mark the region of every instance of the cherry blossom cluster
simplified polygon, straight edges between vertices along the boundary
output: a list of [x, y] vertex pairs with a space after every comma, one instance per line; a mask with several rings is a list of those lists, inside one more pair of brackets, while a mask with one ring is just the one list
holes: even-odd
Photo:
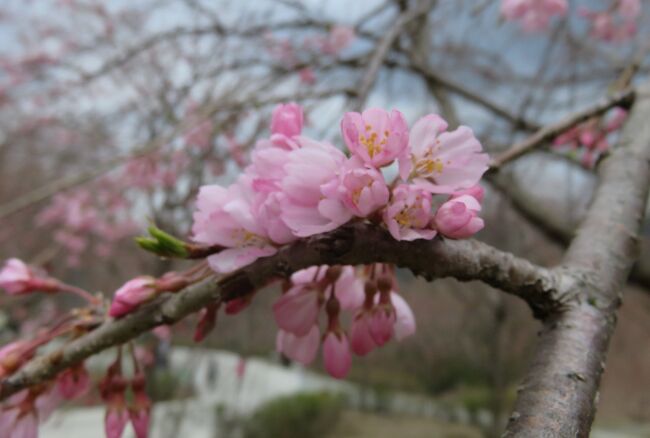
[[[38, 425], [46, 421], [54, 410], [65, 401], [77, 399], [84, 396], [90, 388], [90, 377], [83, 365], [79, 365], [62, 372], [54, 381], [23, 390], [15, 394], [5, 401], [0, 408], [0, 429], [6, 437], [34, 438], [38, 436]], [[19, 342], [10, 344], [0, 349], [0, 370], [5, 371], [32, 356], [28, 354], [29, 347]]]
[[523, 29], [528, 32], [533, 32], [542, 31], [547, 29], [551, 20], [555, 16], [562, 16], [566, 15], [568, 8], [567, 0], [501, 0], [501, 13], [504, 18], [509, 21], [519, 21]]
[[[399, 341], [413, 334], [416, 328], [414, 315], [407, 303], [396, 291], [397, 285], [393, 265], [375, 264], [364, 268], [360, 274], [353, 266], [316, 266], [293, 273], [285, 292], [273, 305], [273, 313], [279, 329], [276, 340], [276, 349], [291, 359], [306, 365], [315, 360], [322, 339], [322, 352], [325, 369], [335, 378], [345, 378], [350, 368], [353, 354], [364, 356], [376, 348], [383, 346], [392, 339]], [[343, 328], [341, 315], [347, 311], [353, 317], [348, 331]], [[325, 333], [321, 334], [319, 319], [322, 310], [326, 316]]]
[[590, 34], [593, 38], [608, 42], [622, 42], [630, 39], [636, 35], [637, 29], [637, 21], [641, 14], [641, 0], [613, 0], [607, 9], [596, 11], [583, 7], [579, 10], [579, 14], [588, 20], [590, 24]]
[[58, 228], [54, 233], [54, 241], [66, 249], [66, 261], [69, 266], [79, 266], [81, 254], [91, 249], [94, 255], [101, 257], [111, 256], [114, 242], [134, 233], [137, 227], [127, 214], [130, 203], [128, 199], [123, 196], [123, 191], [119, 189], [121, 182], [104, 176], [98, 183], [93, 186], [93, 190], [85, 189], [80, 189], [67, 193], [61, 193], [56, 195], [48, 206], [43, 209], [36, 218], [37, 225], [42, 226], [50, 225]]
[[[636, 35], [637, 29], [637, 22], [641, 14], [641, 0], [611, 0], [609, 6], [603, 10], [595, 10], [582, 6], [578, 10], [578, 14], [589, 22], [589, 33], [592, 38], [607, 42], [622, 42], [630, 39]], [[568, 0], [501, 0], [501, 14], [507, 21], [519, 21], [523, 29], [528, 32], [535, 32], [547, 30], [552, 18], [566, 16], [568, 9]]]
[[[342, 136], [350, 153], [350, 157], [328, 142], [314, 140], [302, 135], [303, 115], [301, 107], [293, 103], [277, 106], [273, 113], [270, 138], [258, 141], [252, 153], [252, 162], [232, 185], [226, 187], [215, 185], [203, 186], [199, 192], [193, 228], [193, 238], [198, 244], [224, 246], [224, 250], [208, 257], [209, 265], [219, 273], [227, 273], [246, 265], [258, 258], [274, 254], [280, 246], [301, 238], [333, 230], [352, 220], [364, 220], [383, 225], [396, 240], [432, 239], [438, 233], [450, 238], [468, 238], [483, 227], [483, 221], [478, 216], [483, 191], [476, 185], [487, 168], [488, 158], [469, 127], [461, 126], [453, 131], [447, 131], [447, 124], [439, 115], [431, 114], [418, 119], [410, 131], [402, 113], [372, 108], [361, 113], [346, 113], [341, 123]], [[397, 161], [399, 177], [387, 184], [384, 172]]]
[[566, 131], [554, 139], [553, 144], [553, 148], [560, 151], [567, 151], [571, 154], [576, 156], [584, 167], [589, 168], [593, 168], [601, 155], [609, 149], [611, 142], [611, 136], [621, 128], [627, 116], [627, 111], [621, 107], [616, 107], [603, 117], [594, 117]]

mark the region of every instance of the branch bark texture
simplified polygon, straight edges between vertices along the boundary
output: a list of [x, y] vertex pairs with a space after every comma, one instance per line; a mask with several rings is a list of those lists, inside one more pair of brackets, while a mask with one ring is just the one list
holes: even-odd
[[545, 319], [533, 359], [520, 390], [515, 409], [510, 419], [505, 437], [588, 437], [595, 414], [599, 386], [610, 338], [615, 327], [616, 313], [621, 301], [620, 291], [638, 254], [639, 241], [638, 236], [650, 184], [650, 88], [650, 83], [639, 90], [628, 121], [625, 126], [619, 144], [608, 158], [597, 168], [600, 181], [592, 204], [565, 256], [564, 266], [576, 282], [564, 309], [560, 312]]

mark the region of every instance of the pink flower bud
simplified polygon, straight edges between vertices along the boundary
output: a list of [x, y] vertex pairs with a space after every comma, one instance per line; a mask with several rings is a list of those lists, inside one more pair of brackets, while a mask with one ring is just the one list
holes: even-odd
[[116, 291], [108, 314], [114, 318], [118, 318], [132, 312], [136, 309], [143, 303], [153, 298], [157, 294], [156, 283], [156, 279], [148, 276], [141, 276], [128, 281], [120, 288]]
[[351, 326], [350, 339], [352, 351], [359, 356], [364, 356], [376, 348], [377, 346], [370, 332], [370, 316], [368, 312], [363, 311], [358, 315], [355, 318]]
[[59, 283], [53, 279], [45, 277], [39, 277], [36, 272], [19, 259], [13, 258], [7, 261], [0, 272], [0, 288], [5, 289], [7, 293], [13, 295], [30, 293], [35, 291], [50, 292], [55, 292], [59, 290]]
[[133, 404], [128, 411], [130, 420], [137, 438], [147, 438], [149, 433], [150, 421], [151, 402], [145, 391], [145, 378], [141, 371], [138, 371], [134, 377], [132, 383], [132, 387], [134, 398]]
[[435, 218], [436, 229], [442, 234], [448, 237], [457, 239], [470, 237], [483, 228], [484, 224], [483, 220], [476, 215], [481, 208], [479, 202], [471, 196], [467, 195], [463, 195], [459, 197], [450, 199], [441, 206], [436, 213]]
[[382, 346], [388, 342], [393, 336], [393, 329], [396, 319], [395, 312], [391, 305], [381, 304], [373, 310], [369, 320], [369, 328], [370, 334], [377, 345]]
[[59, 392], [62, 397], [69, 400], [81, 397], [87, 393], [90, 388], [90, 376], [82, 363], [72, 368], [67, 369], [61, 373], [57, 379], [58, 389]]
[[277, 105], [273, 111], [271, 123], [271, 130], [272, 134], [281, 134], [288, 137], [291, 137], [300, 135], [303, 127], [303, 111], [301, 106], [295, 103], [289, 103]]
[[341, 379], [345, 377], [350, 370], [352, 358], [348, 339], [344, 332], [338, 332], [330, 331], [327, 334], [323, 343], [323, 358], [326, 371], [332, 376], [336, 378]]

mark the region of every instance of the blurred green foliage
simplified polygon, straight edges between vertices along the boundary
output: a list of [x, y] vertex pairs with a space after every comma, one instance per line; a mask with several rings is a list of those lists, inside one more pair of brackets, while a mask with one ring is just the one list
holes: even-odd
[[281, 397], [273, 400], [260, 407], [244, 425], [244, 438], [265, 438], [269, 437], [278, 438], [317, 438], [326, 436], [333, 430], [339, 419], [344, 406], [344, 398], [340, 395], [323, 392], [303, 393]]

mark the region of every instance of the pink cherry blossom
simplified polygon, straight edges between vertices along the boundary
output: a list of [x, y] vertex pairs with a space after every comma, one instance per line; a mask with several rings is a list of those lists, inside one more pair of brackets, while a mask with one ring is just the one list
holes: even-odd
[[339, 302], [342, 310], [354, 310], [359, 308], [363, 304], [364, 296], [364, 287], [362, 279], [357, 276], [355, 268], [352, 266], [344, 266], [339, 277], [334, 284], [335, 295]]
[[377, 346], [382, 346], [388, 342], [393, 336], [393, 330], [396, 319], [395, 311], [391, 304], [380, 304], [374, 308], [369, 318], [369, 331], [373, 340]]
[[400, 158], [400, 176], [405, 180], [411, 180], [417, 185], [434, 193], [450, 193], [476, 185], [488, 167], [489, 156], [483, 153], [481, 145], [474, 135], [471, 129], [465, 126], [461, 126], [454, 131], [446, 132], [447, 124], [442, 118], [434, 114], [430, 114], [419, 119], [412, 128], [409, 139], [409, 148], [410, 154], [403, 154]]
[[134, 376], [131, 384], [133, 395], [133, 402], [128, 410], [128, 414], [136, 436], [136, 438], [147, 438], [149, 434], [150, 417], [151, 409], [151, 402], [145, 391], [145, 376], [139, 369]]
[[345, 223], [352, 217], [351, 213], [339, 200], [324, 198], [321, 187], [337, 176], [337, 172], [342, 166], [346, 159], [343, 153], [330, 144], [299, 137], [300, 148], [292, 151], [288, 156], [288, 160], [284, 168], [286, 174], [281, 183], [281, 190], [287, 196], [281, 201], [282, 209], [281, 218], [296, 236], [304, 237], [332, 230]]
[[319, 299], [317, 290], [312, 288], [307, 285], [298, 285], [293, 287], [276, 301], [273, 306], [273, 312], [277, 325], [283, 330], [300, 337], [307, 335], [317, 321], [319, 309]]
[[361, 311], [353, 320], [350, 331], [350, 342], [352, 351], [359, 356], [364, 356], [376, 348], [377, 346], [376, 342], [375, 342], [370, 330], [370, 320], [371, 314], [366, 311]]
[[346, 162], [340, 172], [337, 178], [333, 179], [322, 187], [322, 193], [326, 196], [333, 199], [339, 199], [355, 216], [362, 217], [367, 217], [378, 209], [386, 205], [389, 198], [389, 191], [387, 185], [381, 172], [374, 168], [363, 164], [363, 162], [356, 156]]
[[346, 113], [341, 122], [341, 131], [346, 144], [354, 156], [358, 156], [364, 163], [377, 168], [390, 164], [407, 148], [409, 135], [407, 124], [401, 112], [394, 110], [390, 113], [382, 109], [372, 108], [361, 113], [351, 112]]
[[483, 200], [484, 196], [484, 189], [480, 185], [476, 185], [469, 188], [454, 192], [452, 195], [454, 197], [458, 197], [464, 195], [468, 195], [474, 197], [480, 204]]
[[273, 111], [271, 123], [271, 130], [272, 134], [279, 134], [288, 137], [300, 136], [303, 126], [303, 111], [301, 106], [295, 103], [288, 103], [277, 105]]
[[437, 211], [435, 217], [435, 222], [437, 230], [444, 236], [457, 239], [470, 237], [483, 228], [484, 224], [483, 220], [477, 215], [481, 208], [480, 204], [474, 197], [467, 195], [463, 195], [458, 197], [454, 197], [442, 205]]
[[583, 7], [579, 9], [579, 13], [590, 22], [590, 34], [593, 38], [612, 43], [619, 43], [631, 39], [637, 33], [637, 20], [641, 12], [641, 4], [639, 0], [616, 0], [612, 6], [604, 10], [596, 11]]
[[291, 359], [304, 365], [308, 365], [315, 359], [320, 343], [320, 331], [317, 325], [313, 325], [305, 336], [299, 337], [292, 333], [281, 330], [278, 331], [276, 339], [276, 350]]
[[192, 231], [196, 242], [209, 245], [222, 245], [228, 248], [207, 258], [212, 269], [220, 273], [230, 272], [248, 264], [260, 257], [268, 256], [274, 254], [277, 250], [267, 237], [263, 228], [254, 217], [251, 206], [254, 194], [251, 179], [246, 175], [242, 175], [237, 182], [226, 188], [216, 185], [202, 187], [199, 193]]
[[513, 21], [520, 21], [524, 30], [529, 32], [542, 31], [548, 28], [550, 20], [553, 16], [564, 16], [569, 8], [566, 0], [502, 0], [501, 5], [501, 13], [506, 20]]
[[340, 379], [344, 378], [347, 374], [351, 366], [352, 357], [349, 342], [347, 336], [342, 332], [329, 331], [326, 335], [323, 344], [323, 358], [326, 371], [333, 377]]
[[155, 278], [148, 276], [140, 276], [128, 281], [121, 288], [116, 291], [109, 311], [109, 315], [115, 318], [120, 317], [133, 311], [143, 303], [153, 298], [157, 294], [156, 282]]
[[83, 364], [67, 369], [60, 374], [57, 379], [58, 391], [63, 398], [68, 400], [81, 397], [89, 391], [90, 387], [90, 377]]
[[431, 205], [432, 197], [430, 193], [420, 188], [409, 185], [403, 184], [392, 190], [392, 198], [388, 206], [384, 211], [383, 220], [392, 236], [398, 240], [432, 239], [436, 235], [436, 231], [431, 226]]
[[328, 36], [323, 43], [322, 48], [323, 53], [335, 55], [336, 54], [347, 47], [355, 39], [355, 32], [352, 27], [339, 25], [336, 25], [332, 27]]
[[30, 293], [35, 291], [54, 292], [60, 290], [60, 284], [55, 280], [44, 276], [40, 276], [37, 272], [18, 259], [13, 258], [6, 261], [5, 265], [0, 271], [0, 288], [2, 288], [9, 294], [14, 295]]
[[125, 428], [129, 420], [129, 416], [126, 409], [121, 409], [117, 408], [109, 407], [106, 412], [104, 421], [106, 438], [121, 438]]
[[402, 296], [394, 292], [391, 292], [390, 298], [396, 314], [395, 323], [393, 329], [395, 338], [398, 342], [405, 338], [414, 334], [416, 330], [416, 326], [415, 317], [412, 310], [406, 301], [402, 297]]

